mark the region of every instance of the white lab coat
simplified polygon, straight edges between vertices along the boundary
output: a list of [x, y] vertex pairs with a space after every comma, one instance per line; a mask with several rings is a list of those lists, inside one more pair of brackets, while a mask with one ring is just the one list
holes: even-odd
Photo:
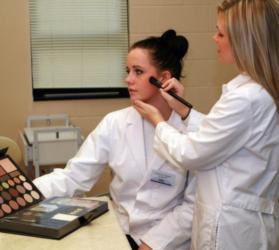
[[165, 122], [159, 123], [155, 131], [155, 148], [179, 168], [187, 168], [197, 171], [197, 191], [196, 195], [193, 221], [192, 244], [191, 249], [198, 250], [218, 249], [227, 250], [279, 250], [279, 242], [278, 200], [279, 188], [279, 117], [274, 103], [271, 97], [261, 86], [257, 84], [247, 75], [241, 74], [224, 86], [222, 96], [202, 123], [198, 131], [182, 135]]
[[[69, 161], [65, 169], [56, 169], [50, 174], [38, 178], [33, 182], [46, 197], [57, 196], [73, 196], [85, 191], [89, 191], [99, 178], [105, 166], [109, 165], [115, 174], [110, 187], [110, 193], [116, 206], [116, 213], [122, 228], [126, 234], [130, 234], [137, 242], [140, 238], [156, 250], [164, 249], [175, 250], [189, 249], [192, 222], [193, 200], [195, 187], [194, 178], [189, 181], [188, 187], [185, 192], [186, 172], [176, 172], [167, 161], [154, 152], [154, 156], [150, 164], [146, 166], [142, 121], [141, 117], [132, 106], [109, 114], [102, 120], [95, 130], [91, 132], [74, 158]], [[201, 117], [198, 112], [194, 112], [187, 122], [183, 122], [179, 116], [173, 112], [169, 121], [181, 131], [196, 129]], [[174, 176], [175, 184], [170, 186], [150, 181], [152, 170], [166, 171]], [[154, 138], [154, 133], [149, 135]]]

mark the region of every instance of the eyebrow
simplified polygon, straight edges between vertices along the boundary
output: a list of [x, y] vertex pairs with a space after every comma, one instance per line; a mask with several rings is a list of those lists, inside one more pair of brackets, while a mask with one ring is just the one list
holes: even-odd
[[139, 65], [133, 65], [132, 68], [135, 69], [145, 70], [145, 68]]
[[[130, 68], [135, 69], [139, 69], [144, 70], [145, 68], [139, 65], [132, 65], [132, 67]], [[126, 65], [126, 69], [129, 69], [128, 65], [127, 67]]]

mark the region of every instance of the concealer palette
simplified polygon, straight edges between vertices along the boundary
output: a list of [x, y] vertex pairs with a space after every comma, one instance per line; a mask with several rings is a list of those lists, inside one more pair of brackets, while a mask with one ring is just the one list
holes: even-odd
[[107, 202], [89, 199], [79, 198], [63, 198], [55, 197], [51, 199], [45, 199], [41, 193], [32, 182], [25, 175], [8, 155], [0, 157], [0, 231], [31, 235], [50, 238], [59, 239], [63, 237], [81, 226], [88, 223], [108, 210]]
[[21, 209], [22, 208], [27, 207], [43, 199], [42, 195], [32, 183], [31, 181], [27, 180], [24, 174], [20, 171], [12, 160], [8, 157], [3, 157], [5, 158], [0, 159], [0, 218], [13, 213]]

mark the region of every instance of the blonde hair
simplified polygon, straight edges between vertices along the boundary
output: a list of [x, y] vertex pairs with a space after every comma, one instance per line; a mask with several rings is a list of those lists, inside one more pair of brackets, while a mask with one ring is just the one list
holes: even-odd
[[254, 80], [265, 88], [273, 98], [277, 107], [277, 111], [279, 111], [279, 7], [276, 0], [225, 0], [218, 6], [217, 11], [225, 15], [225, 21], [230, 42], [234, 55], [236, 63], [239, 69], [246, 72]]

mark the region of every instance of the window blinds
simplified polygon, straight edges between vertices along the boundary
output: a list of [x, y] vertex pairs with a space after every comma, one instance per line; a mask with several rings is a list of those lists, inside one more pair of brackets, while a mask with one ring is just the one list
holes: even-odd
[[65, 95], [67, 89], [75, 89], [70, 93], [74, 94], [83, 89], [98, 90], [124, 88], [126, 87], [123, 81], [125, 74], [125, 65], [128, 47], [128, 35], [127, 0], [29, 0], [31, 32], [32, 65], [33, 83], [33, 90], [43, 90], [52, 89], [51, 93], [55, 93], [55, 89], [60, 90], [61, 97], [61, 89], [65, 89], [64, 97], [70, 94]]

